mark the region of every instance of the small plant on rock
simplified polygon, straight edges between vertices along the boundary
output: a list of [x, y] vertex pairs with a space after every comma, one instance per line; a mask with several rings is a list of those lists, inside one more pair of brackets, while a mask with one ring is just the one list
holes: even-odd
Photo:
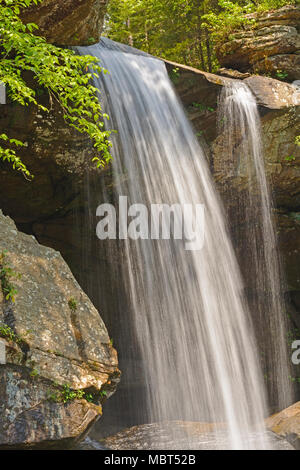
[[99, 394], [101, 398], [103, 398], [107, 397], [107, 392], [104, 390], [100, 390]]
[[8, 340], [16, 343], [19, 344], [23, 342], [22, 338], [17, 335], [8, 325], [4, 324], [2, 325], [0, 325], [0, 337], [5, 338]]
[[2, 291], [4, 295], [6, 300], [14, 302], [16, 294], [17, 294], [17, 290], [11, 282], [10, 279], [13, 278], [20, 278], [21, 276], [20, 274], [15, 272], [9, 265], [6, 259], [6, 251], [2, 251], [0, 254], [0, 279]]
[[76, 300], [72, 297], [68, 300], [68, 305], [71, 311], [71, 312], [75, 312], [77, 310], [77, 306], [78, 304]]
[[38, 376], [39, 374], [38, 370], [36, 369], [32, 369], [32, 370], [29, 375], [30, 375], [30, 377], [34, 378]]
[[61, 386], [56, 382], [54, 382], [55, 389], [49, 390], [48, 396], [48, 400], [53, 401], [57, 403], [68, 403], [72, 401], [77, 400], [83, 399], [91, 403], [99, 404], [99, 401], [107, 396], [107, 391], [103, 390], [93, 392], [89, 391], [85, 391], [84, 389], [80, 389], [76, 390], [71, 388], [70, 384], [65, 384]]
[[294, 155], [290, 155], [285, 157], [285, 161], [289, 162], [294, 161], [295, 161], [296, 157]]
[[75, 390], [70, 387], [70, 385], [66, 384], [61, 387], [61, 388], [54, 391], [49, 392], [48, 397], [49, 400], [60, 403], [67, 403], [75, 400], [84, 398], [85, 393], [84, 390]]
[[284, 80], [288, 77], [288, 73], [284, 71], [280, 70], [277, 70], [276, 73], [276, 77], [282, 80]]

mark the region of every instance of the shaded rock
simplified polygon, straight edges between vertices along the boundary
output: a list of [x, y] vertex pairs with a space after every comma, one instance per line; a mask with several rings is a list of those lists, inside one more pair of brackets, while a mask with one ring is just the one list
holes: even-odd
[[204, 145], [211, 142], [216, 136], [216, 113], [218, 98], [222, 88], [230, 78], [206, 72], [187, 66], [164, 60], [170, 77], [182, 102], [186, 109], [189, 118], [197, 132], [198, 137]]
[[[300, 315], [299, 317], [298, 313], [300, 310], [300, 291], [295, 290], [290, 292], [291, 306], [290, 313], [295, 326], [296, 327], [299, 332], [300, 330]], [[294, 336], [293, 341], [295, 338]]]
[[299, 185], [300, 177], [300, 147], [295, 144], [295, 139], [299, 132], [300, 120], [300, 106], [295, 107], [288, 107], [279, 111], [270, 112], [263, 115], [262, 120], [262, 134], [266, 173], [272, 188], [275, 201], [277, 207], [283, 208], [288, 212], [298, 211], [300, 204], [300, 189]]
[[[1, 105], [0, 129], [9, 129], [9, 136], [18, 138], [27, 144], [17, 152], [35, 178], [31, 181], [26, 180], [20, 172], [12, 171], [10, 164], [0, 161], [0, 175], [3, 183], [0, 187], [0, 201], [7, 214], [12, 214], [17, 222], [29, 225], [34, 221], [57, 218], [66, 213], [76, 205], [76, 201], [87, 167], [96, 169], [91, 163], [91, 159], [94, 153], [89, 137], [74, 130], [64, 121], [61, 108], [54, 102], [49, 113], [39, 112], [35, 106], [24, 107], [13, 104]], [[40, 96], [41, 104], [49, 105], [47, 93]], [[16, 197], [15, 190], [18, 186], [18, 196]], [[71, 183], [76, 179], [76, 187]]]
[[[119, 379], [119, 372], [116, 351], [112, 348], [108, 334], [100, 315], [76, 281], [59, 253], [41, 245], [31, 236], [18, 232], [13, 222], [0, 213], [0, 253], [5, 252], [4, 263], [19, 275], [10, 279], [17, 293], [14, 303], [3, 298], [0, 307], [0, 325], [8, 325], [14, 333], [15, 337], [6, 339], [6, 365], [0, 365], [1, 383], [0, 446], [40, 445], [57, 444], [57, 440], [70, 441], [80, 438], [86, 430], [101, 414], [101, 402], [114, 392]], [[61, 396], [61, 386], [67, 386], [75, 390], [84, 390], [92, 394], [94, 404], [85, 400], [67, 401], [56, 400]], [[73, 309], [69, 306], [73, 300]], [[105, 394], [99, 392], [105, 390]]]
[[266, 420], [266, 424], [268, 429], [280, 436], [286, 439], [298, 450], [300, 450], [300, 402], [298, 402], [278, 413], [273, 415]]
[[[281, 211], [276, 218], [277, 224], [279, 248], [282, 254], [285, 270], [286, 290], [299, 296], [300, 292], [300, 212], [285, 212]], [[296, 302], [296, 306], [300, 312], [300, 305]], [[294, 320], [300, 324], [300, 314], [299, 318]]]
[[[61, 109], [57, 103], [53, 102], [49, 113], [39, 112], [35, 106], [24, 107], [12, 104], [1, 105], [0, 128], [10, 136], [24, 141], [26, 146], [18, 149], [18, 154], [34, 176], [33, 180], [29, 181], [19, 172], [13, 171], [11, 165], [1, 160], [0, 165], [0, 206], [6, 214], [12, 217], [21, 231], [35, 235], [41, 243], [59, 250], [67, 262], [74, 256], [80, 258], [81, 241], [74, 237], [76, 222], [75, 212], [80, 211], [86, 203], [84, 188], [87, 180], [92, 184], [98, 180], [105, 171], [98, 170], [92, 160], [95, 155], [95, 150], [91, 141], [87, 135], [80, 133], [73, 129], [64, 121]], [[48, 97], [45, 93], [40, 95], [40, 102], [49, 107]]]
[[108, 0], [44, 0], [41, 4], [25, 9], [22, 14], [22, 18], [24, 23], [34, 22], [39, 26], [38, 34], [45, 37], [48, 42], [58, 45], [64, 45], [68, 46], [75, 45], [88, 45], [98, 42], [102, 28]]
[[242, 71], [250, 71], [260, 73], [270, 73], [276, 76], [276, 72], [281, 73], [283, 72], [288, 79], [293, 80], [300, 77], [300, 65], [299, 61], [300, 41], [299, 29], [300, 21], [300, 7], [291, 5], [287, 5], [278, 10], [255, 14], [247, 15], [249, 19], [255, 20], [255, 24], [246, 25], [243, 31], [237, 31], [229, 35], [228, 40], [219, 46], [216, 51], [220, 64], [225, 67], [230, 67]]

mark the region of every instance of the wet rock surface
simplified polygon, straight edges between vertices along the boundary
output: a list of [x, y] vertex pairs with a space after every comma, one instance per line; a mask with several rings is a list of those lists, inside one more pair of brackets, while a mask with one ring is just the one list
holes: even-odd
[[[228, 437], [224, 429], [224, 425], [215, 425], [208, 423], [204, 423], [176, 421], [172, 422], [146, 424], [126, 429], [99, 442], [90, 439], [84, 442], [91, 448], [96, 448], [99, 444], [107, 449], [116, 450], [182, 450], [186, 449], [201, 450], [213, 450], [229, 448], [229, 444]], [[268, 448], [280, 450], [293, 450], [293, 448], [286, 440], [278, 438], [274, 433], [266, 433], [266, 438], [269, 441]], [[254, 431], [249, 438], [250, 446], [254, 448], [257, 437]]]
[[[59, 253], [41, 245], [31, 236], [18, 232], [12, 220], [0, 214], [0, 252], [2, 256], [2, 267], [14, 270], [9, 282], [17, 292], [14, 303], [2, 295], [0, 307], [0, 326], [4, 327], [8, 326], [13, 333], [13, 337], [2, 332], [6, 345], [6, 359], [0, 366], [1, 383], [0, 428], [0, 446], [42, 446], [57, 445], [58, 441], [71, 442], [81, 437], [88, 428], [101, 414], [101, 402], [113, 394], [119, 379], [118, 362], [116, 352], [112, 347], [106, 328], [98, 312], [82, 290]], [[91, 402], [79, 399], [74, 400], [65, 395], [66, 400], [56, 400], [63, 386], [76, 390], [83, 390], [91, 394]]]

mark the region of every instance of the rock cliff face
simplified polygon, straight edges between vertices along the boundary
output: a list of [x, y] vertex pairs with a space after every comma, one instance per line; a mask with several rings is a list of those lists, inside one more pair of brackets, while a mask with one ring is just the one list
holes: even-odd
[[251, 25], [246, 25], [243, 31], [237, 31], [230, 35], [229, 40], [221, 45], [217, 49], [218, 60], [223, 67], [228, 67], [242, 71], [249, 71], [257, 73], [268, 73], [276, 77], [276, 74], [283, 74], [290, 80], [300, 79], [300, 7], [289, 5], [277, 10], [262, 13], [264, 14], [247, 15], [256, 22]]
[[22, 18], [25, 23], [33, 22], [39, 26], [38, 34], [44, 36], [48, 41], [57, 45], [64, 45], [68, 46], [75, 45], [88, 45], [98, 42], [102, 28], [105, 13], [108, 0], [44, 0], [40, 5], [27, 8], [23, 11]]
[[[0, 214], [0, 257], [1, 263], [0, 333], [2, 349], [0, 369], [1, 382], [0, 389], [1, 398], [0, 411], [0, 447], [37, 446], [67, 446], [83, 436], [89, 427], [101, 414], [101, 403], [114, 392], [119, 379], [119, 372], [116, 352], [112, 347], [107, 331], [99, 313], [77, 283], [68, 267], [58, 252], [41, 245], [31, 236], [18, 232], [12, 220]], [[14, 303], [6, 295], [15, 288], [17, 292]]]

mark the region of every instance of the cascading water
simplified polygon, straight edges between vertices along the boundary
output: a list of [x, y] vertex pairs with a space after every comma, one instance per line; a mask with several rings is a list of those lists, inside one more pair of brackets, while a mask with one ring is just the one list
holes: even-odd
[[[283, 409], [291, 403], [291, 388], [289, 376], [290, 372], [287, 354], [287, 336], [286, 311], [284, 303], [277, 244], [277, 239], [272, 219], [272, 202], [266, 176], [262, 146], [259, 115], [255, 98], [245, 83], [236, 80], [230, 82], [223, 89], [220, 100], [219, 112], [220, 132], [222, 143], [222, 147], [217, 150], [227, 157], [223, 161], [226, 166], [227, 184], [227, 200], [233, 202], [235, 224], [232, 228], [233, 237], [240, 250], [239, 256], [248, 288], [248, 298], [257, 333], [260, 355], [272, 407], [276, 409]], [[239, 178], [239, 183], [232, 181]], [[240, 189], [238, 194], [236, 187]]]
[[[113, 172], [116, 201], [119, 195], [128, 197], [128, 205], [143, 204], [150, 209], [151, 204], [204, 205], [204, 246], [201, 250], [187, 251], [183, 240], [173, 238], [156, 240], [146, 239], [109, 241], [119, 247], [119, 263], [122, 259], [122, 278], [118, 283], [123, 283], [129, 305], [130, 317], [125, 321], [133, 327], [142, 359], [144, 382], [147, 387], [147, 405], [143, 411], [144, 422], [179, 420], [208, 421], [212, 423], [225, 422], [228, 436], [226, 447], [236, 449], [269, 447], [263, 428], [263, 420], [266, 410], [264, 388], [249, 314], [243, 300], [243, 287], [238, 267], [227, 233], [221, 208], [203, 153], [172, 87], [163, 62], [152, 57], [122, 52], [115, 43], [102, 40], [99, 45], [78, 48], [79, 53], [95, 55], [110, 73], [96, 80], [106, 112], [110, 115], [109, 127], [118, 131], [113, 137]], [[254, 430], [258, 432], [255, 441], [250, 436]], [[99, 190], [99, 203], [103, 200]]]

